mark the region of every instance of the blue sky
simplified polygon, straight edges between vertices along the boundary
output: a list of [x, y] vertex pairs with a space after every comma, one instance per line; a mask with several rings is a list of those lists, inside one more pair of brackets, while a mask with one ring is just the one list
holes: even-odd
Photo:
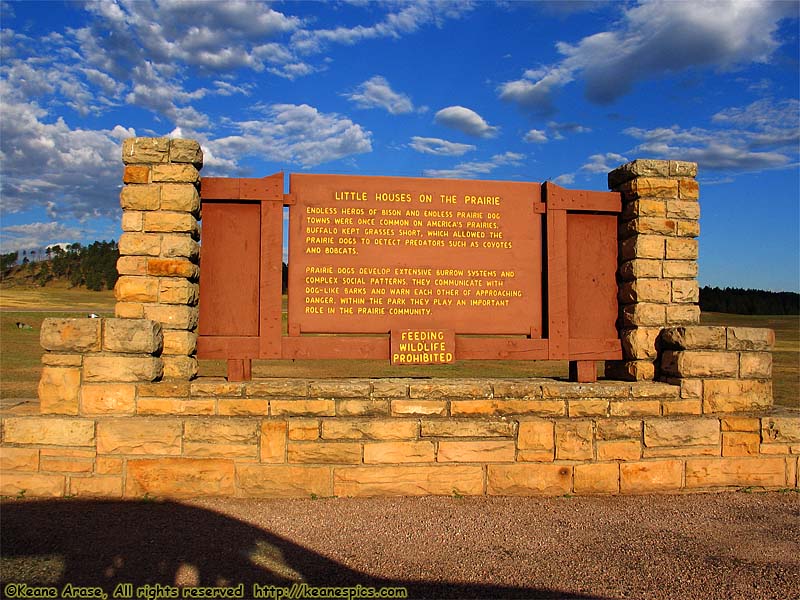
[[800, 291], [799, 69], [798, 2], [372, 2], [224, 2], [121, 0], [104, 2], [3, 2], [0, 77], [0, 247], [5, 251], [67, 241], [119, 239], [120, 140], [132, 136], [177, 136], [201, 140], [206, 158], [205, 175], [257, 177], [279, 171], [540, 181], [550, 179], [569, 188], [605, 190], [607, 171], [635, 157], [698, 161], [701, 192], [700, 284]]

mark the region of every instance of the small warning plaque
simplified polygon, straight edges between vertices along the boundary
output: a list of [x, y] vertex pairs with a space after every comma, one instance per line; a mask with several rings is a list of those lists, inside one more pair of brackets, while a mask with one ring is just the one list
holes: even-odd
[[410, 365], [447, 364], [455, 362], [455, 333], [451, 330], [417, 329], [391, 330], [391, 364], [396, 365]]

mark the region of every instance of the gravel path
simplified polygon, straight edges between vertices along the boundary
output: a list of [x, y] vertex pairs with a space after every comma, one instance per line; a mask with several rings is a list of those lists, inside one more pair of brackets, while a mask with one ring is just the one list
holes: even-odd
[[204, 499], [186, 503], [164, 502], [6, 501], [1, 504], [2, 580], [41, 585], [101, 585], [110, 593], [116, 583], [214, 585], [245, 583], [245, 597], [251, 597], [253, 584], [286, 586], [300, 580], [312, 585], [406, 586], [411, 598], [665, 598], [785, 599], [800, 598], [800, 495], [796, 492], [588, 498], [428, 498], [273, 500]]

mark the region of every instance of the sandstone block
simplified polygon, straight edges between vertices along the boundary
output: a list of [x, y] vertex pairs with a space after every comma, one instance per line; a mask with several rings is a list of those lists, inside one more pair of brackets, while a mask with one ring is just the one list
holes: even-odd
[[667, 307], [662, 304], [638, 302], [639, 303], [624, 306], [622, 309], [622, 322], [625, 328], [642, 327], [662, 327], [667, 321]]
[[623, 281], [628, 281], [640, 278], [658, 278], [662, 277], [662, 260], [658, 259], [637, 259], [628, 260], [621, 265], [619, 269], [619, 274]]
[[689, 238], [668, 238], [666, 241], [666, 258], [669, 260], [696, 260], [698, 257], [698, 240]]
[[81, 387], [80, 394], [80, 413], [87, 416], [104, 415], [119, 415], [124, 414], [133, 415], [136, 409], [136, 387], [132, 384], [86, 384]]
[[199, 274], [199, 269], [196, 264], [187, 259], [176, 258], [174, 259], [149, 259], [147, 267], [148, 275], [156, 277], [181, 277], [189, 279], [195, 279]]
[[669, 350], [662, 353], [661, 360], [661, 371], [669, 375], [683, 377], [737, 377], [739, 370], [739, 355], [734, 352], [710, 351], [697, 350], [689, 351], [675, 351]]
[[37, 473], [29, 473], [9, 472], [4, 474], [0, 480], [0, 495], [14, 497], [23, 494], [28, 497], [61, 497], [64, 495], [65, 483], [65, 477], [61, 475]]
[[334, 494], [331, 471], [331, 466], [298, 466], [237, 464], [236, 473], [242, 495], [249, 497], [290, 498], [329, 497]]
[[609, 404], [609, 400], [599, 399], [586, 399], [580, 400], [576, 399], [568, 401], [568, 413], [570, 417], [578, 417], [599, 416], [603, 417], [608, 416], [610, 408]]
[[193, 140], [183, 139], [170, 139], [169, 156], [169, 161], [175, 163], [190, 163], [200, 168], [203, 162], [203, 153], [199, 143]]
[[572, 483], [573, 467], [565, 465], [545, 464], [525, 464], [503, 465], [489, 464], [487, 478], [487, 495], [522, 496], [534, 496], [538, 495], [551, 496], [558, 496], [572, 492]]
[[774, 416], [761, 418], [761, 431], [764, 442], [797, 444], [800, 443], [800, 416], [795, 415], [791, 416]]
[[483, 466], [440, 465], [430, 466], [405, 465], [403, 466], [366, 466], [334, 469], [334, 492], [336, 496], [408, 496], [431, 495], [482, 495], [484, 487]]
[[593, 426], [591, 421], [560, 421], [555, 424], [556, 460], [581, 460], [592, 459], [594, 455], [593, 440]]
[[143, 223], [144, 231], [154, 233], [194, 233], [197, 229], [197, 223], [195, 218], [191, 213], [177, 212], [156, 211], [145, 214]]
[[84, 456], [59, 456], [58, 451], [46, 450], [42, 449], [40, 459], [40, 470], [44, 472], [57, 472], [66, 474], [91, 473], [94, 467], [94, 453], [90, 451], [83, 451], [88, 455]]
[[122, 154], [122, 159], [125, 164], [151, 164], [168, 162], [169, 158], [169, 138], [151, 138], [137, 137], [135, 138], [129, 138], [123, 141]]
[[226, 458], [254, 460], [258, 459], [258, 447], [256, 443], [246, 444], [222, 443], [198, 442], [191, 442], [187, 441], [184, 445], [183, 454], [185, 456], [203, 458]]
[[121, 275], [127, 275], [142, 276], [147, 274], [147, 258], [143, 256], [121, 256], [118, 260], [116, 265], [118, 273]]
[[85, 382], [121, 382], [152, 381], [160, 377], [163, 371], [163, 364], [161, 358], [150, 356], [145, 357], [137, 356], [111, 356], [87, 355], [84, 359], [83, 376]]
[[660, 415], [661, 409], [661, 405], [660, 400], [630, 400], [612, 401], [610, 405], [610, 412], [611, 416], [618, 417], [648, 416], [656, 416]]
[[514, 437], [515, 426], [514, 422], [500, 421], [448, 420], [429, 420], [423, 419], [421, 423], [421, 437]]
[[670, 281], [661, 279], [638, 279], [634, 281], [624, 282], [619, 288], [618, 297], [620, 302], [625, 304], [640, 302], [669, 303], [672, 296]]
[[698, 221], [692, 220], [677, 220], [677, 235], [680, 237], [686, 237], [695, 238], [699, 236], [700, 232], [700, 226]]
[[722, 456], [727, 457], [757, 456], [759, 453], [761, 438], [759, 433], [730, 431], [722, 433]]
[[64, 446], [93, 446], [95, 442], [95, 424], [93, 420], [87, 419], [47, 417], [11, 417], [3, 420], [4, 443], [13, 444]]
[[623, 330], [621, 334], [621, 339], [624, 356], [631, 359], [655, 359], [657, 356], [656, 346], [661, 329], [660, 327], [639, 327], [641, 328]]
[[187, 356], [192, 355], [196, 352], [197, 335], [195, 332], [183, 330], [162, 330], [163, 340], [163, 354], [168, 355], [176, 355]]
[[678, 399], [680, 396], [680, 390], [678, 385], [669, 383], [659, 382], [634, 382], [630, 384], [631, 398], [636, 399], [658, 398], [666, 400], [669, 399]]
[[644, 442], [647, 447], [672, 446], [712, 445], [720, 444], [720, 424], [718, 419], [712, 418], [661, 419], [645, 419], [644, 424]]
[[221, 398], [217, 401], [218, 415], [237, 416], [267, 416], [269, 413], [269, 402], [265, 399], [241, 399], [237, 398], [225, 399]]
[[370, 396], [371, 389], [370, 382], [366, 380], [341, 380], [337, 381], [313, 381], [309, 383], [309, 396], [323, 398], [323, 397], [338, 398], [365, 398]]
[[700, 216], [700, 207], [698, 202], [689, 200], [669, 200], [666, 204], [666, 216], [679, 219], [697, 220]]
[[153, 182], [178, 183], [196, 183], [199, 179], [199, 172], [193, 165], [189, 164], [159, 164], [152, 167], [151, 178]]
[[660, 340], [663, 347], [666, 348], [680, 350], [698, 350], [702, 349], [719, 350], [725, 349], [726, 337], [726, 332], [724, 327], [711, 326], [701, 326], [678, 327], [671, 327], [663, 330]]
[[272, 416], [335, 416], [335, 401], [332, 399], [300, 399], [282, 400], [276, 399], [270, 401], [270, 412]]
[[405, 381], [385, 380], [377, 380], [372, 383], [374, 397], [383, 398], [408, 398], [408, 385]]
[[645, 259], [655, 259], [662, 260], [665, 256], [665, 250], [666, 238], [660, 235], [642, 234], [635, 234], [623, 240], [620, 245], [620, 260]]
[[605, 373], [606, 377], [626, 381], [639, 381], [652, 380], [655, 376], [655, 367], [652, 361], [648, 360], [628, 360], [626, 361], [605, 361]]
[[161, 250], [161, 258], [186, 258], [194, 260], [199, 256], [199, 243], [193, 239], [191, 234], [173, 233], [166, 233], [162, 235]]
[[670, 161], [649, 159], [638, 159], [620, 166], [608, 174], [608, 185], [609, 189], [616, 189], [624, 183], [638, 177], [647, 178], [665, 178], [670, 176]]
[[121, 221], [121, 227], [124, 232], [143, 232], [143, 212], [139, 211], [126, 210], [123, 213]]
[[576, 494], [594, 495], [595, 494], [614, 494], [619, 493], [620, 480], [619, 471], [619, 465], [615, 463], [596, 463], [594, 464], [575, 465], [574, 470], [574, 490]]
[[181, 451], [182, 424], [180, 420], [145, 417], [138, 418], [114, 418], [98, 420], [97, 425], [97, 453], [102, 454], [144, 454], [179, 455]]
[[45, 353], [42, 357], [41, 361], [44, 366], [59, 367], [82, 367], [82, 354], [67, 354]]
[[231, 419], [210, 418], [206, 419], [186, 419], [184, 426], [184, 440], [195, 442], [206, 442], [220, 444], [248, 444], [257, 442], [257, 421], [250, 419]]
[[164, 278], [159, 281], [158, 290], [158, 297], [157, 301], [163, 304], [176, 304], [189, 305], [193, 306], [197, 304], [199, 297], [199, 285], [182, 278]]
[[739, 354], [740, 363], [739, 376], [745, 379], [770, 379], [772, 376], [772, 354], [769, 352], [743, 352]]
[[[137, 401], [136, 414], [143, 416], [166, 415], [213, 415], [215, 412], [215, 401], [212, 399], [191, 399], [177, 398], [143, 397], [140, 396]], [[227, 414], [237, 415], [241, 413], [223, 412], [220, 409], [220, 415]]]
[[430, 382], [412, 382], [409, 386], [409, 397], [413, 399], [465, 398], [490, 398], [492, 395], [491, 385], [485, 380], [455, 380], [451, 381], [439, 380], [435, 380]]
[[[699, 199], [699, 184], [693, 179], [684, 178], [679, 181], [679, 195], [682, 200], [693, 200], [695, 201]], [[696, 163], [695, 166], [695, 175], [688, 176], [693, 178], [696, 174]]]
[[496, 416], [522, 414], [531, 414], [537, 412], [542, 402], [535, 400], [520, 400], [501, 398], [502, 399], [458, 400], [454, 400], [450, 401], [450, 412], [452, 416], [481, 415], [492, 415]]
[[638, 419], [607, 418], [609, 419], [600, 419], [596, 420], [596, 435], [598, 440], [640, 439], [642, 434], [642, 421]]
[[261, 422], [260, 431], [260, 460], [264, 463], [284, 463], [286, 459], [286, 449], [287, 425], [286, 421], [277, 421], [265, 420]]
[[0, 447], [0, 470], [5, 471], [37, 471], [39, 467], [39, 450], [30, 448]]
[[195, 307], [176, 305], [168, 305], [154, 304], [144, 306], [144, 311], [146, 318], [159, 322], [166, 329], [173, 329], [194, 330], [197, 325], [199, 314], [198, 309]]
[[663, 277], [668, 278], [696, 278], [698, 274], [698, 268], [697, 261], [693, 260], [670, 260], [663, 262], [662, 269]]
[[702, 401], [699, 399], [685, 399], [664, 401], [662, 404], [662, 412], [663, 416], [698, 415], [702, 414]]
[[391, 400], [391, 414], [394, 416], [445, 416], [447, 413], [447, 402], [443, 400]]
[[160, 192], [161, 186], [156, 184], [146, 184], [144, 185], [128, 185], [121, 190], [120, 197], [120, 202], [121, 208], [125, 211], [131, 210], [136, 211], [153, 211], [158, 210], [160, 201]]
[[630, 385], [616, 382], [604, 382], [580, 384], [569, 382], [554, 382], [542, 384], [542, 391], [544, 398], [558, 398], [581, 399], [591, 398], [599, 399], [628, 398], [630, 391]]
[[43, 348], [49, 351], [76, 353], [82, 353], [100, 350], [101, 319], [55, 318], [45, 318], [42, 323], [40, 334], [40, 342]]
[[683, 178], [694, 178], [697, 174], [697, 163], [693, 162], [670, 160], [670, 176], [673, 176]]
[[287, 398], [294, 397], [304, 397], [308, 396], [308, 383], [302, 380], [294, 379], [275, 379], [265, 382], [248, 382], [245, 388], [245, 392], [248, 397], [283, 397]]
[[189, 458], [159, 458], [157, 459], [129, 459], [127, 463], [127, 474], [125, 490], [125, 497], [141, 497], [147, 494], [157, 496], [180, 497], [229, 496], [235, 495], [235, 479], [234, 464], [232, 460], [224, 459]]
[[642, 448], [639, 439], [628, 439], [624, 440], [618, 440], [597, 442], [597, 459], [600, 461], [618, 460], [627, 461], [637, 461], [641, 459], [642, 455]]
[[727, 416], [720, 419], [721, 423], [721, 430], [724, 432], [729, 432], [733, 431], [740, 432], [745, 432], [758, 433], [761, 429], [761, 420], [757, 417], [733, 416]]
[[513, 441], [440, 441], [438, 451], [437, 462], [458, 462], [462, 463], [475, 462], [487, 463], [502, 462], [515, 462], [515, 446]]
[[136, 386], [140, 396], [144, 396], [170, 398], [187, 398], [190, 394], [190, 384], [187, 382], [168, 382], [161, 381], [153, 383], [141, 383]]
[[703, 403], [703, 413], [710, 413], [756, 411], [771, 406], [772, 402], [772, 387], [770, 381], [748, 380], [714, 379], [704, 380]]
[[320, 439], [320, 421], [317, 419], [291, 419], [288, 424], [288, 439], [295, 441], [305, 441]]
[[158, 280], [152, 277], [128, 276], [120, 276], [117, 281], [114, 288], [116, 299], [121, 302], [158, 302]]
[[114, 319], [104, 319], [103, 350], [110, 352], [152, 354], [161, 350], [163, 342], [161, 323], [145, 319]]
[[78, 402], [81, 383], [81, 368], [69, 367], [71, 368], [49, 367], [43, 367], [38, 387], [38, 395], [40, 402], [40, 409], [42, 414], [55, 414], [78, 415]]
[[244, 385], [242, 382], [228, 382], [224, 379], [203, 378], [202, 380], [194, 381], [189, 384], [190, 394], [193, 396], [209, 396], [216, 397], [220, 396], [231, 397], [242, 397]]
[[679, 303], [699, 303], [699, 287], [696, 280], [672, 280], [672, 291], [671, 296], [672, 302]]
[[417, 420], [394, 419], [350, 420], [339, 419], [324, 421], [322, 425], [322, 437], [327, 440], [345, 439], [350, 440], [411, 440], [417, 438], [419, 426]]
[[639, 199], [631, 200], [624, 203], [621, 217], [624, 222], [638, 217], [658, 217], [662, 218], [666, 217], [666, 203], [664, 199], [641, 198]]
[[673, 304], [666, 307], [666, 322], [668, 325], [697, 324], [700, 322], [700, 310], [699, 306], [690, 304], [682, 305]]
[[620, 493], [630, 494], [670, 491], [679, 490], [682, 486], [683, 462], [679, 460], [656, 460], [654, 461], [632, 462], [620, 463]]
[[636, 234], [643, 235], [674, 235], [677, 230], [677, 225], [674, 219], [659, 217], [637, 217], [621, 224], [618, 229], [621, 238], [626, 238]]
[[150, 169], [148, 166], [142, 165], [126, 165], [123, 174], [123, 183], [128, 184], [144, 184], [149, 183]]
[[659, 176], [655, 177], [638, 177], [623, 184], [619, 187], [619, 191], [623, 193], [626, 198], [643, 198], [641, 197], [670, 199], [678, 197], [678, 181], [674, 179], [669, 179]]
[[121, 255], [146, 256], [158, 256], [160, 252], [161, 242], [161, 238], [158, 234], [142, 233], [124, 232], [120, 237], [118, 244], [119, 251]]
[[357, 464], [361, 463], [361, 444], [354, 442], [315, 442], [289, 442], [287, 450], [287, 458], [289, 463], [310, 463]]
[[542, 397], [542, 390], [541, 383], [537, 383], [529, 380], [499, 380], [493, 382], [492, 386], [495, 398], [514, 398], [527, 400], [528, 399], [538, 399]]
[[523, 420], [519, 422], [517, 444], [520, 451], [520, 460], [533, 461], [552, 461], [554, 457], [555, 445], [554, 423], [552, 421], [536, 419], [538, 420]]
[[166, 211], [175, 211], [196, 214], [200, 207], [200, 198], [197, 189], [194, 185], [178, 184], [167, 183], [162, 185], [161, 192], [161, 200], [160, 209]]
[[712, 460], [700, 458], [686, 460], [686, 488], [694, 488], [729, 487], [750, 486], [779, 487], [785, 486], [785, 460], [781, 457], [770, 457], [768, 458], [725, 458]]
[[364, 416], [389, 416], [389, 400], [385, 399], [369, 399], [365, 400], [355, 399], [339, 399], [335, 402], [337, 416], [353, 417]]
[[192, 356], [182, 356], [162, 355], [163, 369], [163, 378], [169, 380], [169, 379], [190, 380], [197, 376], [199, 368], [197, 359]]
[[114, 314], [116, 318], [144, 318], [144, 306], [142, 303], [122, 302], [116, 302]]
[[775, 335], [773, 330], [764, 328], [727, 327], [727, 346], [729, 350], [744, 351], [767, 351], [772, 349], [775, 343]]
[[413, 441], [409, 442], [377, 442], [364, 444], [364, 463], [409, 463], [432, 462], [435, 460], [434, 446], [432, 442], [422, 442]]
[[123, 486], [121, 477], [96, 477], [84, 478], [74, 477], [70, 479], [69, 491], [72, 496], [81, 497], [106, 498], [122, 498]]

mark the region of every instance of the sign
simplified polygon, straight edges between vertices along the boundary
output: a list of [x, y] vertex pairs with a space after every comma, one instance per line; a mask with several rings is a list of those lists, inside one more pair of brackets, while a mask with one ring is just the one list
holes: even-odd
[[392, 330], [391, 335], [391, 364], [396, 365], [448, 364], [455, 363], [455, 336], [452, 331], [432, 330], [407, 330]]
[[293, 174], [290, 180], [293, 203], [290, 211], [288, 317], [290, 333], [386, 333], [396, 330], [448, 330], [458, 334], [496, 334], [541, 337], [542, 307], [542, 216], [534, 209], [541, 196], [539, 183]]

